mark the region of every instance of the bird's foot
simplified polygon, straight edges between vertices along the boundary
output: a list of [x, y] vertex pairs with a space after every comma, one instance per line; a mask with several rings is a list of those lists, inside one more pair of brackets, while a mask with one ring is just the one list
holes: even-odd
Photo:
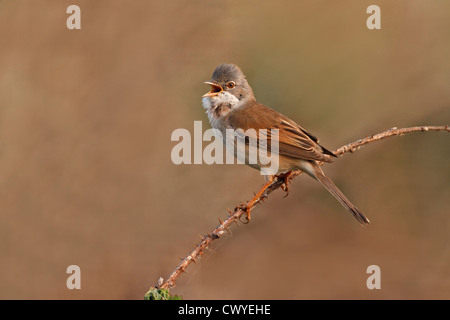
[[250, 212], [253, 208], [255, 204], [262, 200], [266, 195], [264, 194], [265, 192], [273, 182], [274, 178], [272, 175], [267, 181], [266, 183], [250, 201], [248, 201], [246, 205], [241, 208], [241, 209], [245, 211], [246, 219], [245, 223], [251, 222], [250, 221]]
[[281, 185], [281, 189], [286, 192], [285, 196], [283, 197], [287, 197], [288, 196], [290, 191], [289, 182], [292, 177], [292, 171], [288, 171], [288, 172], [278, 175], [277, 177], [279, 180], [283, 180], [283, 184]]

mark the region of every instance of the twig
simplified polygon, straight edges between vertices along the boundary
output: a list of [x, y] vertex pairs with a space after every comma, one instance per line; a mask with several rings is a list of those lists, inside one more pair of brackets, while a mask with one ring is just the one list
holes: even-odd
[[[230, 214], [223, 222], [219, 217], [219, 225], [211, 232], [201, 237], [201, 242], [186, 256], [172, 273], [166, 281], [162, 283], [158, 282], [157, 288], [168, 289], [174, 287], [178, 278], [193, 261], [195, 263], [197, 258], [202, 255], [205, 249], [215, 240], [220, 238], [230, 228], [232, 224], [242, 220], [242, 216], [246, 217], [251, 210], [271, 193], [279, 188], [284, 184], [285, 180], [283, 175], [279, 175], [267, 186], [263, 187], [252, 200], [245, 202], [238, 206], [232, 211], [228, 209]], [[440, 131], [445, 131], [450, 132], [449, 126], [416, 126], [418, 127], [403, 128], [399, 129], [395, 127], [389, 130], [365, 138], [343, 146], [336, 150], [333, 154], [340, 155], [348, 153], [352, 153], [367, 144], [394, 136], [398, 136], [415, 132]], [[292, 173], [288, 178], [291, 179], [303, 172], [297, 171]]]
[[450, 132], [450, 129], [448, 125], [444, 126], [419, 126], [399, 129], [395, 127], [381, 133], [376, 134], [346, 145], [341, 147], [333, 153], [337, 155], [342, 155], [349, 152], [352, 153], [360, 148], [365, 145], [369, 143], [385, 139], [394, 136], [399, 136], [410, 133], [416, 132], [439, 131], [445, 131]]

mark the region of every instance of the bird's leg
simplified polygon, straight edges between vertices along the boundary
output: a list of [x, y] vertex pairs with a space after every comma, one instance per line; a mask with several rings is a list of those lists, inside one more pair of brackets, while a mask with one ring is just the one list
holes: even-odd
[[283, 183], [281, 186], [282, 190], [286, 192], [286, 195], [283, 197], [287, 197], [289, 194], [289, 185], [288, 185], [290, 178], [291, 180], [292, 171], [287, 171], [289, 172], [283, 173], [277, 176], [277, 178], [281, 180], [281, 179], [285, 181]]
[[274, 179], [274, 176], [270, 176], [270, 178], [268, 178], [266, 183], [259, 191], [246, 205], [244, 209], [246, 213], [246, 216], [247, 224], [250, 220], [250, 212], [253, 207], [257, 201], [258, 202], [260, 200], [264, 193], [267, 189], [272, 183]]

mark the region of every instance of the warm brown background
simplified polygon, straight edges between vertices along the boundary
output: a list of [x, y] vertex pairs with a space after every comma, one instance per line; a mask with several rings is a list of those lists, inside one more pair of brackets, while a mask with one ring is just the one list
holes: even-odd
[[[172, 130], [179, 128], [193, 129], [193, 120], [201, 120], [209, 128], [200, 100], [215, 66], [224, 62], [236, 62], [245, 71], [259, 101], [287, 114], [316, 135], [331, 149], [394, 126], [439, 125], [450, 123], [450, 2], [437, 0], [347, 1], [170, 1], [107, 1], [15, 0], [0, 3], [0, 298], [39, 299], [140, 299], [160, 276], [167, 277], [186, 253], [199, 241], [198, 235], [210, 231], [227, 213], [226, 209], [248, 199], [264, 182], [258, 172], [243, 166], [173, 165], [170, 158]], [[304, 176], [295, 180], [288, 198], [278, 191], [254, 213], [252, 223], [235, 229], [183, 275], [173, 292], [190, 299], [312, 299], [316, 298], [397, 299], [450, 298], [449, 137], [447, 133], [419, 133], [371, 145], [324, 168], [355, 204], [373, 221], [365, 231], [319, 184]], [[382, 6], [382, 30], [372, 32], [366, 28], [366, 9], [371, 3]], [[66, 7], [74, 3], [82, 8], [82, 31], [69, 31], [66, 27]], [[66, 268], [75, 263], [82, 269], [82, 290], [69, 291], [66, 287]], [[374, 263], [382, 269], [382, 290], [371, 291], [366, 288], [366, 268]]]

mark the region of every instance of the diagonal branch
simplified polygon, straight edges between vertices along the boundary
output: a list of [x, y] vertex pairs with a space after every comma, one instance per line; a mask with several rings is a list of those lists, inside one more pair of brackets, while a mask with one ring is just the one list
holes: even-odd
[[[193, 261], [195, 263], [197, 258], [202, 255], [204, 251], [214, 240], [218, 239], [223, 235], [225, 231], [228, 231], [232, 224], [242, 220], [242, 216], [246, 217], [254, 207], [268, 197], [269, 194], [281, 187], [285, 182], [285, 176], [282, 174], [275, 178], [272, 182], [266, 185], [258, 192], [254, 198], [249, 201], [245, 202], [238, 206], [232, 211], [228, 209], [230, 215], [224, 220], [219, 219], [219, 225], [209, 233], [203, 236], [200, 243], [186, 256], [165, 282], [161, 278], [158, 282], [157, 288], [168, 289], [174, 287], [178, 278]], [[406, 134], [415, 132], [442, 131], [450, 132], [449, 126], [416, 126], [418, 127], [403, 128], [399, 129], [395, 127], [389, 130], [364, 138], [352, 143], [345, 145], [333, 152], [337, 155], [343, 155], [347, 153], [352, 153], [367, 144], [395, 136], [400, 136]], [[289, 175], [288, 179], [291, 179], [303, 172], [297, 171]]]

